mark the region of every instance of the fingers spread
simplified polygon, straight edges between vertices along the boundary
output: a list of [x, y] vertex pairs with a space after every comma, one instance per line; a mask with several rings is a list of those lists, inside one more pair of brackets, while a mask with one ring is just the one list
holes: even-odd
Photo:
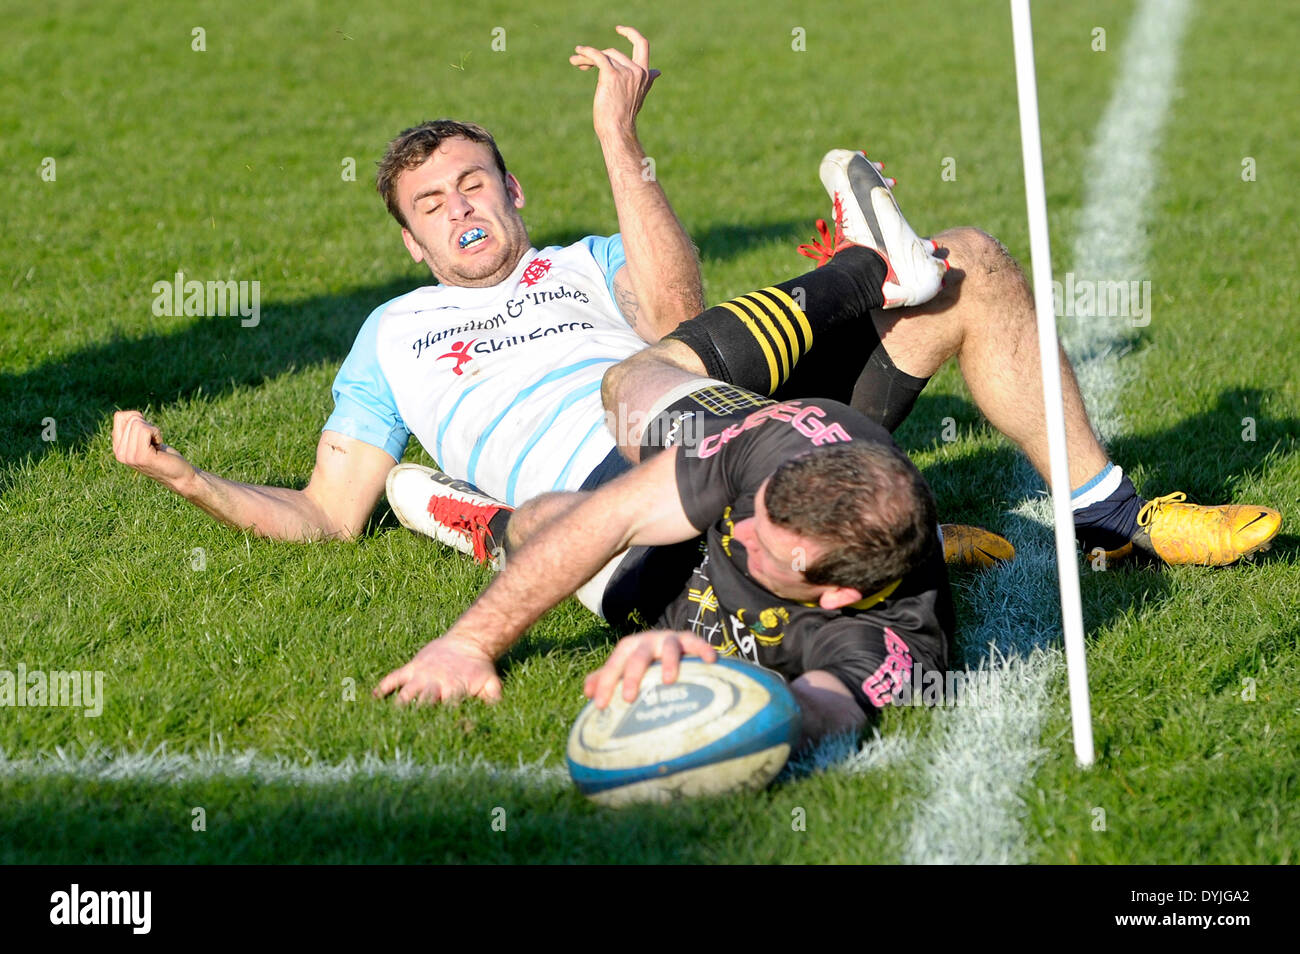
[[627, 26], [616, 26], [616, 32], [632, 42], [632, 60], [637, 64], [643, 67], [648, 67], [648, 41], [637, 29]]
[[604, 666], [596, 672], [595, 691], [594, 700], [598, 708], [605, 708], [612, 699], [613, 693], [624, 672], [627, 658], [631, 655], [631, 646], [626, 647], [625, 651], [620, 653], [619, 649], [625, 649], [621, 642]]
[[699, 656], [710, 663], [716, 661], [717, 657], [716, 649], [706, 640], [694, 633], [686, 632], [681, 635], [681, 645], [685, 651]]
[[679, 671], [680, 661], [682, 653], [682, 644], [672, 635], [666, 637], [661, 646], [660, 655], [662, 670], [662, 680], [664, 684], [670, 684], [676, 681]]
[[626, 702], [632, 702], [636, 699], [641, 681], [647, 670], [656, 657], [655, 647], [650, 641], [642, 641], [637, 647], [635, 652], [629, 660], [625, 669], [623, 683], [623, 697]]
[[575, 55], [584, 57], [594, 66], [603, 69], [610, 65], [609, 60], [605, 53], [592, 47], [586, 46], [577, 46], [575, 49]]
[[635, 68], [639, 66], [643, 69], [645, 68], [644, 64], [637, 64], [624, 53], [617, 49], [613, 48], [609, 48], [602, 51], [611, 62], [627, 68]]
[[404, 684], [409, 677], [407, 671], [408, 667], [403, 667], [391, 672], [382, 679], [374, 691], [374, 695], [378, 698], [386, 696]]
[[398, 702], [404, 704], [414, 702], [429, 703], [434, 704], [441, 700], [441, 690], [439, 684], [435, 681], [429, 681], [425, 683], [418, 683], [414, 681], [410, 681], [402, 688], [397, 697]]

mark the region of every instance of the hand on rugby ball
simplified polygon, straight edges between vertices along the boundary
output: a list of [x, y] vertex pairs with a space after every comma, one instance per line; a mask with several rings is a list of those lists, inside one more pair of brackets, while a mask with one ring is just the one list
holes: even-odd
[[662, 662], [664, 684], [670, 684], [677, 678], [681, 657], [686, 654], [696, 654], [708, 662], [714, 662], [717, 657], [716, 650], [705, 640], [689, 631], [656, 630], [628, 636], [620, 640], [604, 666], [588, 675], [584, 682], [584, 694], [602, 709], [608, 705], [620, 680], [623, 684], [623, 698], [630, 703], [636, 698], [641, 680], [652, 663], [657, 660]]

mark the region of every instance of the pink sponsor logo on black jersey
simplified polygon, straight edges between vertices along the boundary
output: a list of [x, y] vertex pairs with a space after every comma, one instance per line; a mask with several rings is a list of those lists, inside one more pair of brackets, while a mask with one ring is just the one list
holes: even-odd
[[791, 401], [767, 406], [747, 416], [741, 423], [729, 426], [717, 434], [708, 437], [701, 441], [698, 454], [699, 458], [708, 458], [719, 452], [723, 446], [742, 433], [770, 420], [788, 423], [799, 433], [808, 438], [815, 447], [833, 443], [851, 441], [851, 437], [838, 422], [826, 423], [820, 419], [827, 415], [823, 409], [815, 405], [804, 406], [802, 401]]
[[883, 708], [891, 702], [897, 689], [910, 681], [913, 665], [913, 658], [907, 645], [891, 628], [887, 627], [884, 630], [884, 639], [887, 656], [880, 666], [864, 681], [862, 688], [870, 702], [878, 708]]

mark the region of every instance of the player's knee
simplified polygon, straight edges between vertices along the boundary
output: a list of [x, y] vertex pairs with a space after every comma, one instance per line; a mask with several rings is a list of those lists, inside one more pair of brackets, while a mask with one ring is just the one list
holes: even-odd
[[634, 354], [611, 366], [603, 375], [601, 388], [602, 400], [607, 410], [611, 410], [631, 400], [631, 393], [636, 381], [651, 373], [654, 367], [662, 363], [660, 355], [661, 347], [656, 344]]
[[607, 412], [617, 408], [627, 381], [631, 375], [635, 373], [636, 363], [645, 352], [640, 352], [610, 366], [603, 375], [601, 385], [601, 392], [602, 402]]
[[602, 402], [608, 414], [621, 409], [641, 407], [647, 394], [658, 391], [666, 378], [676, 381], [682, 373], [704, 376], [703, 365], [690, 347], [672, 339], [663, 340], [611, 366], [603, 375], [601, 389]]
[[1002, 274], [1009, 275], [1018, 275], [1019, 267], [1003, 244], [993, 236], [977, 228], [971, 227], [960, 227], [945, 231], [932, 237], [941, 249], [946, 249], [950, 266], [964, 273], [964, 281], [978, 281]]

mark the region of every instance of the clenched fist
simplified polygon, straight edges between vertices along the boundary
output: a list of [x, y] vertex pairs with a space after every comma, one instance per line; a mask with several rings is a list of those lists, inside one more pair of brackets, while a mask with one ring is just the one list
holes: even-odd
[[174, 449], [163, 442], [159, 428], [145, 420], [138, 410], [117, 411], [114, 416], [112, 439], [114, 454], [118, 461], [157, 481], [177, 493], [183, 493], [184, 485], [194, 478], [197, 470]]

